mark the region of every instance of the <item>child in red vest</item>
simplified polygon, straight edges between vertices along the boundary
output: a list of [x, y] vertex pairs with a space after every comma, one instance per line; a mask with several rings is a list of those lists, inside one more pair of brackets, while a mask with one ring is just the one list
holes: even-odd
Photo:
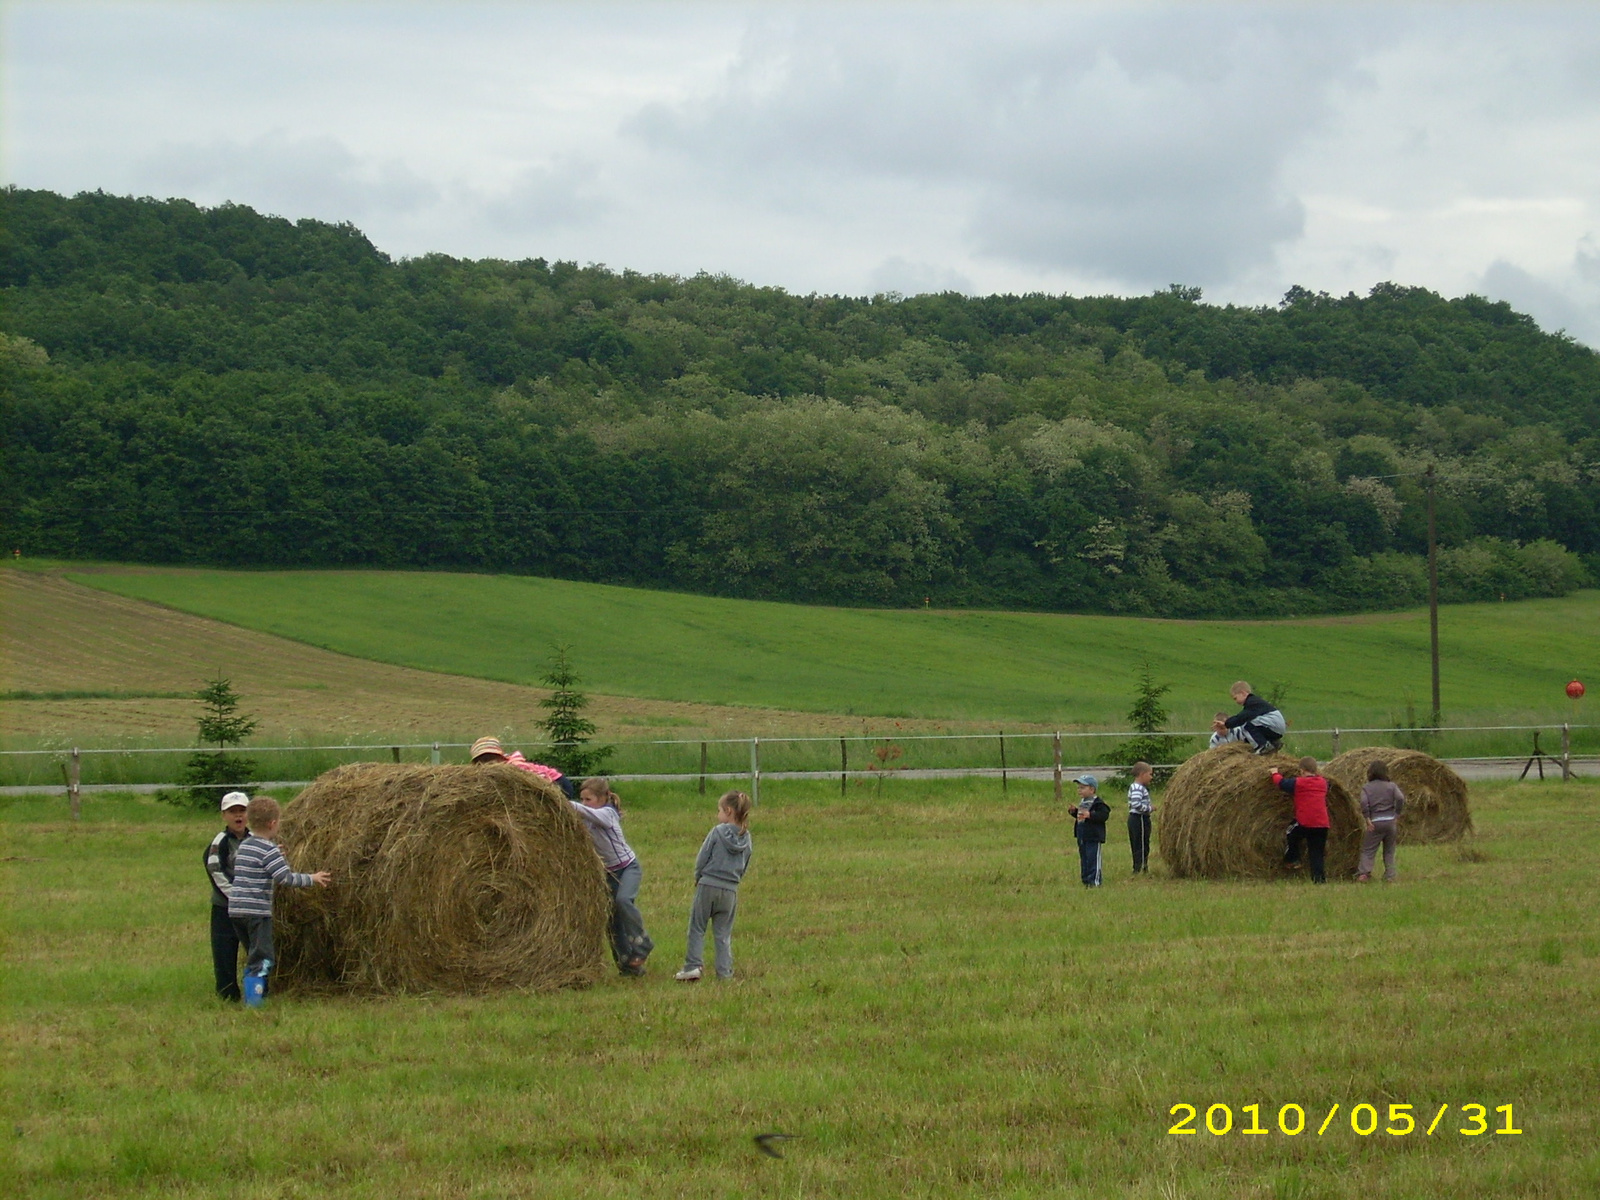
[[1328, 788], [1328, 780], [1319, 774], [1317, 760], [1310, 756], [1299, 759], [1299, 776], [1286, 776], [1274, 770], [1272, 777], [1274, 784], [1293, 798], [1295, 818], [1286, 835], [1284, 864], [1291, 869], [1298, 868], [1301, 843], [1306, 843], [1311, 877], [1314, 883], [1325, 883], [1325, 852], [1330, 822], [1326, 799]]

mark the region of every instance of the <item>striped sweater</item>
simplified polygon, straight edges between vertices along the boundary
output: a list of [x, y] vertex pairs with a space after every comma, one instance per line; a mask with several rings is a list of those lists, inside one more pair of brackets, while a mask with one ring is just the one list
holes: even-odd
[[311, 875], [292, 871], [278, 846], [272, 842], [253, 835], [246, 837], [239, 845], [235, 855], [233, 880], [228, 900], [229, 917], [271, 917], [275, 884], [291, 887], [309, 887], [314, 882]]

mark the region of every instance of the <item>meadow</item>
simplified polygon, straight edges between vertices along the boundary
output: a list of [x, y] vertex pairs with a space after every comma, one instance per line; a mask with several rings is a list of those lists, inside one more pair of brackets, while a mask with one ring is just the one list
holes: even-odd
[[[666, 785], [627, 788], [627, 828], [646, 868], [642, 906], [659, 946], [648, 977], [555, 994], [312, 1000], [278, 995], [262, 1013], [223, 1008], [211, 999], [201, 852], [213, 821], [136, 799], [91, 798], [74, 826], [58, 798], [0, 802], [9, 916], [1, 994], [7, 1074], [6, 1192], [33, 1197], [454, 1197], [1035, 1196], [1160, 1198], [1569, 1197], [1600, 1192], [1594, 1100], [1600, 1081], [1600, 892], [1595, 784], [1475, 785], [1476, 839], [1462, 847], [1403, 848], [1398, 885], [1197, 883], [1127, 875], [1125, 843], [1113, 836], [1105, 889], [1078, 886], [1068, 820], [1043, 787], [887, 780], [841, 797], [821, 784], [769, 783], [753, 824], [756, 852], [735, 931], [736, 981], [675, 985], [694, 853], [711, 817], [709, 801]], [[751, 1137], [775, 1130], [797, 1135], [781, 1161], [757, 1154]], [[1195, 1105], [1194, 1135], [1169, 1135], [1177, 1103]], [[1475, 1102], [1492, 1132], [1510, 1118], [1520, 1133], [1472, 1135]]]
[[[1383, 725], [1430, 708], [1427, 616], [1421, 611], [1273, 622], [1179, 621], [1016, 612], [853, 609], [746, 601], [520, 576], [364, 571], [228, 571], [109, 567], [68, 573], [84, 584], [368, 660], [517, 684], [537, 684], [554, 643], [567, 643], [589, 689], [614, 695], [874, 717], [1020, 723], [1068, 728], [1122, 728], [1142, 661], [1166, 684], [1176, 728], [1206, 725], [1236, 677], [1278, 693], [1299, 727]], [[1441, 618], [1444, 716], [1456, 725], [1572, 719], [1561, 688], [1600, 661], [1600, 591], [1583, 591], [1561, 599], [1446, 607]]]

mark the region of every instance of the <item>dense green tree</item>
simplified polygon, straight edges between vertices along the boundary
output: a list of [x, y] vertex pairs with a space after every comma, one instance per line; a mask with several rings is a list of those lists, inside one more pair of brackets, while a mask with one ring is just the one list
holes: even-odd
[[1365, 296], [1334, 297], [1294, 288], [1277, 307], [1210, 306], [1184, 286], [1143, 297], [796, 296], [708, 274], [686, 279], [544, 261], [389, 260], [351, 226], [263, 217], [248, 208], [0, 189], [0, 535], [28, 553], [222, 565], [416, 567], [534, 572], [740, 595], [853, 604], [967, 604], [1181, 615], [1269, 615], [1416, 603], [1425, 529], [1421, 470], [1437, 469], [1442, 585], [1452, 599], [1556, 594], [1589, 580], [1600, 561], [1600, 356], [1499, 304], [1385, 284]]

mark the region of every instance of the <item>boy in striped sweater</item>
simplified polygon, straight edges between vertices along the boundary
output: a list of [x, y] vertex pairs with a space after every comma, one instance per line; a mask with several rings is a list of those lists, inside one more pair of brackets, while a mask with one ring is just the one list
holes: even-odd
[[256, 796], [249, 801], [247, 816], [250, 833], [239, 845], [235, 854], [233, 879], [228, 898], [228, 912], [240, 943], [246, 947], [247, 957], [245, 975], [260, 977], [264, 987], [275, 958], [272, 936], [272, 909], [275, 885], [292, 887], [327, 886], [332, 880], [327, 871], [305, 874], [292, 871], [275, 841], [281, 812], [280, 805], [270, 797]]
[[1129, 788], [1128, 801], [1129, 809], [1128, 826], [1134, 873], [1142, 873], [1147, 870], [1151, 841], [1151, 815], [1152, 809], [1149, 786], [1153, 780], [1153, 768], [1147, 762], [1138, 761], [1129, 769], [1133, 780]]

